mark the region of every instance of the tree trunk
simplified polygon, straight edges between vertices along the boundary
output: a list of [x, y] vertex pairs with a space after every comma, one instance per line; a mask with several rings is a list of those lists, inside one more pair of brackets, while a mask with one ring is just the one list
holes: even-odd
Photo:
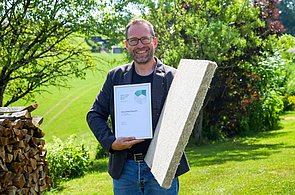
[[202, 144], [203, 142], [202, 130], [203, 116], [203, 109], [201, 109], [198, 116], [194, 126], [194, 130], [193, 128], [194, 133], [195, 143], [198, 145]]

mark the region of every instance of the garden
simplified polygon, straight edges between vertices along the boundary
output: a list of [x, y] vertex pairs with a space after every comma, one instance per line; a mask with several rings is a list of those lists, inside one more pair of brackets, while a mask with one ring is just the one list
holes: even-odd
[[[90, 0], [78, 2], [74, 0], [56, 1], [27, 1], [13, 0], [0, 3], [0, 71], [0, 103], [2, 107], [25, 106], [38, 102], [38, 109], [33, 111], [33, 115], [44, 117], [43, 123], [39, 127], [44, 133], [46, 157], [52, 187], [45, 194], [112, 194], [112, 180], [107, 171], [108, 155], [97, 141], [86, 123], [86, 115], [106, 78], [107, 72], [117, 66], [131, 61], [125, 52], [112, 54], [111, 47], [124, 48], [124, 32], [126, 24], [134, 17], [141, 17], [150, 21], [154, 26], [159, 42], [155, 55], [165, 63], [176, 68], [181, 59], [195, 59], [215, 61], [218, 66], [198, 119], [201, 123], [195, 127], [185, 150], [191, 167], [190, 171], [180, 177], [180, 194], [295, 194], [295, 82], [295, 38], [294, 23], [295, 9], [292, 1], [285, 0], [277, 1], [259, 0], [255, 1], [239, 0], [157, 1], [149, 0], [132, 2], [120, 0], [115, 2], [103, 1], [98, 2]], [[93, 35], [100, 35], [105, 41], [103, 46], [90, 40]]]

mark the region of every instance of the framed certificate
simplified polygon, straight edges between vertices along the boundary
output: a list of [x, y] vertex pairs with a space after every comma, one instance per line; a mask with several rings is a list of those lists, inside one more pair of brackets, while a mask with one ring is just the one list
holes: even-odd
[[122, 85], [114, 86], [114, 109], [115, 115], [115, 134], [116, 138], [121, 137], [134, 137], [137, 139], [147, 139], [152, 138], [152, 123], [151, 100], [151, 83], [144, 83], [142, 84], [138, 84]]

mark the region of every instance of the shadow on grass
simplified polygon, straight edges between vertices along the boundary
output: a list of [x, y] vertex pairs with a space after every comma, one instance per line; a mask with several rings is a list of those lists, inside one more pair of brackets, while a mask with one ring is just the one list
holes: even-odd
[[107, 158], [103, 159], [93, 160], [90, 164], [86, 173], [80, 176], [74, 177], [76, 178], [66, 179], [61, 182], [61, 181], [54, 185], [56, 185], [56, 186], [51, 188], [49, 192], [48, 190], [45, 194], [45, 195], [50, 194], [59, 194], [59, 192], [61, 192], [68, 187], [64, 187], [63, 182], [71, 181], [70, 180], [84, 177], [86, 174], [96, 172], [106, 172], [107, 170]]
[[218, 164], [222, 164], [226, 162], [232, 161], [236, 161], [257, 160], [266, 158], [271, 155], [275, 153], [280, 152], [280, 148], [288, 147], [281, 143], [273, 144], [258, 144], [256, 139], [262, 139], [272, 137], [278, 137], [283, 136], [287, 132], [281, 132], [274, 131], [270, 132], [262, 132], [255, 136], [250, 136], [250, 139], [241, 138], [237, 140], [222, 142], [206, 145], [199, 146], [195, 146], [189, 145], [186, 149], [186, 153], [188, 157], [189, 162], [191, 166], [205, 166]]
[[101, 159], [93, 160], [90, 165], [87, 172], [106, 172], [108, 167], [108, 158], [103, 158], [105, 159]]

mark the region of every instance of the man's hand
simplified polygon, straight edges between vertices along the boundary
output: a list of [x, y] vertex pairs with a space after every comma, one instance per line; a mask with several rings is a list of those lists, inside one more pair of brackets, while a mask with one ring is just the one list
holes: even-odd
[[130, 149], [133, 145], [144, 141], [143, 139], [136, 139], [133, 137], [121, 137], [119, 138], [118, 138], [113, 142], [111, 147], [112, 147], [113, 150], [119, 150]]

